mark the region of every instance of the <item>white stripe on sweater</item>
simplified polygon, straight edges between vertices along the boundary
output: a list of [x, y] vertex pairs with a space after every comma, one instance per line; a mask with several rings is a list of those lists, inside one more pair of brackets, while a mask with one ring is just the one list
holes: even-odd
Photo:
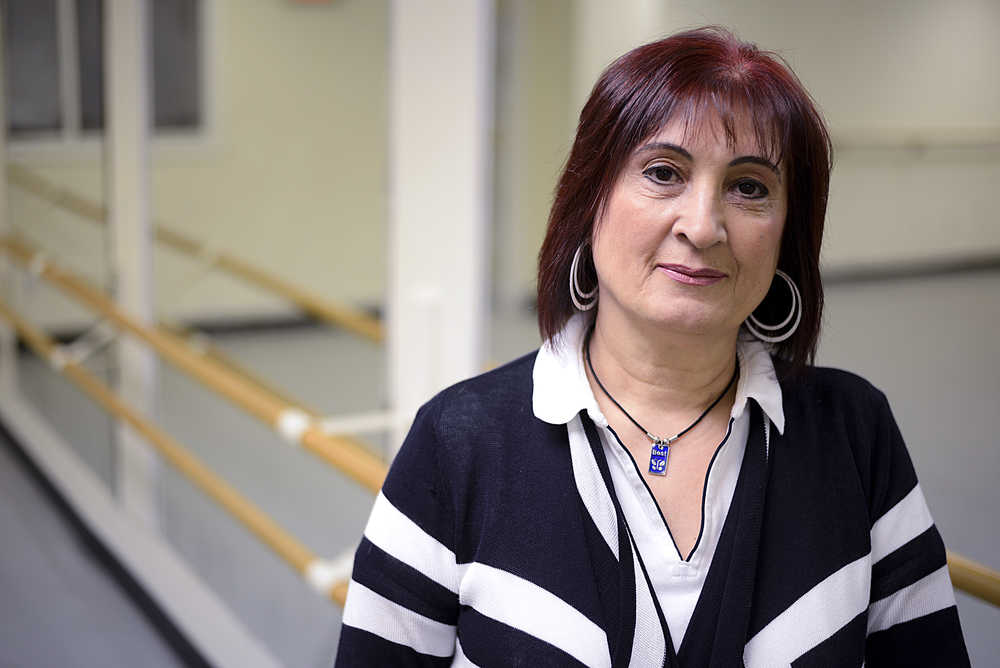
[[422, 654], [443, 657], [451, 656], [455, 648], [456, 627], [433, 620], [397, 604], [351, 579], [342, 624], [369, 632], [392, 642], [407, 646]]
[[613, 503], [591, 448], [580, 417], [579, 414], [567, 424], [570, 447], [570, 453], [576, 486], [585, 507], [616, 559], [620, 558], [619, 554], [617, 517]]
[[955, 605], [954, 593], [946, 565], [914, 583], [872, 604], [869, 609], [868, 624], [868, 633], [872, 634], [892, 627]]
[[385, 552], [417, 570], [454, 593], [458, 592], [462, 570], [456, 563], [455, 554], [441, 543], [421, 529], [418, 525], [400, 511], [380, 492], [377, 497], [370, 517], [364, 532], [366, 538]]
[[871, 531], [872, 557], [873, 564], [902, 546], [928, 529], [933, 522], [920, 486], [917, 484], [909, 493], [876, 521]]
[[788, 665], [794, 660], [826, 639], [867, 609], [870, 593], [871, 559], [869, 554], [843, 567], [816, 585], [770, 622], [749, 641], [744, 649], [744, 662], [748, 668], [758, 668]]
[[662, 666], [666, 650], [666, 640], [663, 633], [653, 599], [653, 595], [644, 576], [638, 557], [637, 545], [632, 541], [634, 575], [636, 584], [635, 627], [632, 645], [630, 665], [640, 668], [648, 666]]
[[481, 614], [526, 633], [564, 651], [591, 668], [610, 668], [610, 654], [606, 635], [603, 629], [573, 607], [550, 592], [531, 582], [506, 571], [479, 563], [470, 563], [462, 579], [459, 594], [460, 603], [471, 607]]

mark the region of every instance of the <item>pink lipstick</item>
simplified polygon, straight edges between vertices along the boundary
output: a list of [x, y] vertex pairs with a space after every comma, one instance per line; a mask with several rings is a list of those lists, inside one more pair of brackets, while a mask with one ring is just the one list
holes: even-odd
[[727, 277], [726, 273], [717, 270], [706, 268], [692, 268], [684, 265], [674, 264], [662, 264], [657, 267], [666, 273], [669, 277], [678, 282], [686, 285], [703, 286], [709, 286], [718, 282]]

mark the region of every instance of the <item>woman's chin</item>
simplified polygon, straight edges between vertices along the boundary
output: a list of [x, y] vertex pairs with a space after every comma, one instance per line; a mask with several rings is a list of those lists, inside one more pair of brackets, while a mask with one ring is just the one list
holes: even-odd
[[703, 336], [722, 336], [738, 330], [738, 324], [733, 326], [730, 320], [717, 312], [709, 310], [686, 310], [666, 309], [666, 310], [650, 313], [645, 319], [655, 331], [661, 332], [663, 336], [672, 335]]

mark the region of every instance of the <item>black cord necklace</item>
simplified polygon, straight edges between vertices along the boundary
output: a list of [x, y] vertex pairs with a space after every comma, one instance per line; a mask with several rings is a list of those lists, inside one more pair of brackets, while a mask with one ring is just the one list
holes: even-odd
[[666, 438], [662, 438], [653, 434], [640, 425], [608, 391], [598, 377], [592, 363], [590, 353], [590, 339], [588, 335], [585, 346], [585, 356], [590, 371], [599, 387], [606, 396], [632, 423], [650, 439], [652, 445], [649, 464], [649, 473], [662, 476], [666, 475], [667, 460], [671, 443], [672, 444], [696, 426], [722, 399], [728, 392], [737, 378], [739, 365], [734, 368], [734, 373], [723, 391], [703, 412], [698, 418], [687, 427], [673, 436]]

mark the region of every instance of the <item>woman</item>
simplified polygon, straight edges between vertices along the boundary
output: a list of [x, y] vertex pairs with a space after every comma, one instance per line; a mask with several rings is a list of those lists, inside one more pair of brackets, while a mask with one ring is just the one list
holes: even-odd
[[718, 29], [700, 29], [641, 47], [619, 58], [602, 74], [581, 114], [576, 140], [560, 180], [540, 258], [537, 305], [544, 345], [538, 352], [444, 391], [421, 409], [379, 496], [359, 548], [344, 617], [337, 665], [752, 666], [968, 666], [941, 539], [930, 518], [904, 445], [882, 394], [856, 375], [808, 366], [816, 348], [823, 298], [818, 264], [830, 169], [828, 132], [801, 84], [778, 59]]

